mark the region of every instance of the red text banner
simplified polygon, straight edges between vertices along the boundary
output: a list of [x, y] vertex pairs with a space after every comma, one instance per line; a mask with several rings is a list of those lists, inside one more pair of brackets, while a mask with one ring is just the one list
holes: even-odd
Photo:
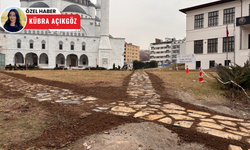
[[27, 21], [26, 25], [24, 29], [80, 29], [80, 16], [78, 15], [59, 15], [61, 14], [56, 15], [52, 14], [54, 15], [47, 14], [49, 15], [28, 15], [27, 13]]

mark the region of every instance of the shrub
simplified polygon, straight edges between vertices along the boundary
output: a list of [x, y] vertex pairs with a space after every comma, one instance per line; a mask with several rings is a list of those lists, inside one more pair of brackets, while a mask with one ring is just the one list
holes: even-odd
[[[216, 69], [215, 67], [217, 73], [222, 81], [225, 82], [231, 81], [231, 80], [238, 84], [243, 88], [250, 88], [250, 64], [248, 60], [244, 65], [243, 67], [242, 67], [238, 65], [227, 67], [222, 66], [218, 65], [217, 64]], [[232, 88], [233, 86], [231, 82], [230, 84], [226, 84], [225, 86]]]

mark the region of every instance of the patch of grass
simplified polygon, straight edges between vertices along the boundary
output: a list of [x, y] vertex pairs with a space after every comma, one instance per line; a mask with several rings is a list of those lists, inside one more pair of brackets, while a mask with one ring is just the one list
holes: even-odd
[[29, 77], [35, 77], [43, 79], [57, 81], [74, 84], [81, 85], [89, 85], [93, 84], [94, 85], [99, 84], [105, 86], [118, 86], [122, 83], [123, 79], [131, 73], [130, 71], [120, 71], [100, 70], [94, 70], [90, 71], [86, 70], [73, 70], [69, 71], [55, 70], [29, 70], [27, 71], [14, 71], [14, 73], [24, 74], [25, 75]]
[[[199, 71], [191, 71], [187, 74], [184, 70], [180, 70], [179, 72], [173, 71], [149, 71], [152, 73], [156, 75], [161, 78], [164, 82], [166, 87], [175, 91], [183, 91], [188, 93], [195, 97], [197, 99], [201, 99], [216, 100], [223, 95], [225, 91], [221, 90], [217, 83], [218, 82], [214, 79], [210, 79], [203, 75], [205, 82], [198, 82], [199, 78]], [[214, 72], [205, 71], [207, 75], [212, 74], [216, 77], [218, 75]]]

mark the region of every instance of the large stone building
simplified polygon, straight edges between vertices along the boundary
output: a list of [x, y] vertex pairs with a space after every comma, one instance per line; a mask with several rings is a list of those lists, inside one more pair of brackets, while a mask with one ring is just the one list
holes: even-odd
[[0, 30], [0, 53], [5, 54], [5, 63], [10, 64], [25, 65], [26, 63], [30, 65], [37, 65], [42, 68], [53, 68], [57, 65], [66, 67], [71, 66], [77, 68], [94, 67], [99, 64], [99, 67], [112, 68], [113, 63], [122, 66], [124, 62], [123, 53], [124, 55], [124, 38], [114, 38], [109, 35], [109, 0], [97, 0], [97, 4], [93, 4], [90, 0], [21, 0], [21, 7], [23, 8], [27, 7], [34, 8], [58, 8], [61, 14], [78, 14], [81, 18], [81, 29], [76, 31], [61, 31], [39, 30], [24, 30], [16, 34], [4, 32], [4, 29]]
[[139, 62], [140, 56], [139, 58], [140, 54], [140, 47], [132, 44], [133, 43], [128, 43], [126, 42], [124, 46], [125, 48], [124, 47], [125, 52], [124, 53], [124, 62], [127, 63], [132, 63], [134, 60], [138, 60]]
[[154, 61], [153, 60], [158, 62], [158, 65], [174, 63], [176, 63], [177, 59], [177, 55], [186, 53], [185, 52], [185, 39], [177, 40], [174, 38], [165, 38], [165, 41], [164, 41], [160, 39], [155, 39], [155, 43], [151, 43], [150, 46], [151, 48], [150, 61]]
[[[220, 0], [212, 2], [183, 9], [179, 10], [186, 14], [186, 54], [196, 54], [196, 63], [192, 63], [188, 64], [189, 69], [197, 69], [201, 67], [203, 69], [208, 69], [215, 66], [217, 64], [225, 66], [229, 64], [230, 61], [233, 65], [235, 63], [242, 66], [248, 60], [250, 60], [250, 5], [250, 0]], [[226, 31], [228, 25], [229, 36], [227, 39], [227, 33]], [[235, 37], [234, 34], [234, 27], [235, 29]]]

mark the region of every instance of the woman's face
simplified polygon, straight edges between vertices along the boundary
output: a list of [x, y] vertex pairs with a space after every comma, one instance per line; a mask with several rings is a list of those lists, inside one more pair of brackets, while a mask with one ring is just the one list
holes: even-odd
[[10, 18], [11, 23], [15, 23], [16, 21], [16, 16], [15, 12], [11, 11], [9, 15], [9, 20]]

